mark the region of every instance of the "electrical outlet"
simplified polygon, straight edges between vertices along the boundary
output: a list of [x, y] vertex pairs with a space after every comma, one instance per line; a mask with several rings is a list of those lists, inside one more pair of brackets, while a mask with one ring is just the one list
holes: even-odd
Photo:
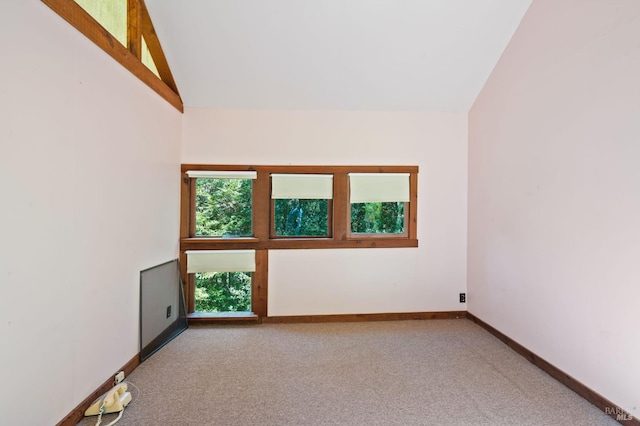
[[115, 376], [115, 384], [119, 384], [120, 383], [124, 380], [125, 376], [125, 375], [124, 371], [119, 371]]
[[465, 303], [466, 301], [466, 293], [460, 293], [459, 295], [459, 299], [460, 303]]
[[171, 305], [169, 305], [168, 307], [167, 305], [166, 312], [166, 318], [170, 318], [172, 309]]

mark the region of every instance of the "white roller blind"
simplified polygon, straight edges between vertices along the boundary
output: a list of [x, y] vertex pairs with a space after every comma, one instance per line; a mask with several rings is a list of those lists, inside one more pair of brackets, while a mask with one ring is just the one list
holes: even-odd
[[290, 199], [294, 198], [303, 199], [332, 199], [333, 195], [333, 175], [329, 174], [272, 174], [272, 199]]
[[257, 172], [253, 171], [206, 171], [198, 170], [196, 171], [187, 171], [186, 174], [191, 178], [211, 178], [234, 179], [257, 179]]
[[255, 250], [209, 250], [203, 251], [199, 250], [197, 251], [186, 251], [187, 259], [187, 273], [210, 272], [255, 272]]
[[349, 173], [350, 187], [350, 203], [379, 202], [409, 202], [409, 173]]

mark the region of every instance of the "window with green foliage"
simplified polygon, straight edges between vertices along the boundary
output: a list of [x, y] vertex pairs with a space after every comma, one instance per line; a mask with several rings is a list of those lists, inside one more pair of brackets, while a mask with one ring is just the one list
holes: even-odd
[[405, 203], [401, 202], [371, 202], [367, 203], [355, 203], [351, 204], [351, 232], [365, 234], [404, 234], [405, 230], [405, 217], [404, 213], [405, 207]]
[[251, 312], [251, 272], [205, 272], [195, 274], [195, 312]]
[[279, 237], [292, 236], [328, 237], [330, 235], [329, 228], [329, 200], [311, 199], [276, 199], [274, 202], [274, 218], [275, 236]]
[[202, 178], [197, 178], [196, 183], [196, 204], [195, 208], [196, 230], [196, 236], [219, 237], [244, 237], [252, 235], [252, 179]]
[[226, 311], [235, 320], [248, 312], [258, 318], [268, 317], [269, 251], [275, 250], [322, 249], [399, 248], [417, 247], [417, 200], [418, 166], [328, 166], [218, 165], [182, 164], [180, 247], [181, 257], [187, 265], [183, 273], [188, 312], [195, 313], [191, 318], [221, 318]]
[[314, 173], [271, 173], [271, 180], [272, 216], [271, 231], [272, 236], [276, 238], [289, 237], [327, 237], [331, 236], [330, 211], [332, 207], [333, 189], [333, 174], [329, 173], [318, 174]]
[[385, 173], [378, 172], [374, 173], [349, 173], [350, 191], [350, 231], [353, 236], [363, 235], [401, 237], [406, 235], [406, 219], [405, 210], [410, 200], [410, 173]]

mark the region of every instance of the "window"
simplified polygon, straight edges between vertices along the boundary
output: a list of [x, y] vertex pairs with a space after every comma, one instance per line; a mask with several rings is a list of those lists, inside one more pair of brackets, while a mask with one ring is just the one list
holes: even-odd
[[410, 200], [410, 174], [406, 173], [349, 173], [350, 189], [350, 233], [383, 236], [406, 236], [406, 218], [405, 211], [406, 205]]
[[181, 112], [183, 111], [183, 104], [148, 12], [144, 0], [41, 0], [48, 6], [151, 88]]
[[252, 182], [256, 177], [256, 172], [210, 171], [190, 172], [188, 176], [196, 179], [195, 210], [195, 236], [232, 238], [239, 237], [247, 237], [252, 235]]
[[329, 237], [331, 228], [329, 211], [331, 207], [331, 200], [333, 196], [333, 175], [307, 174], [271, 174], [272, 188], [271, 192], [272, 204], [272, 229], [271, 236], [275, 238], [282, 237]]
[[195, 282], [194, 295], [194, 312], [251, 312], [252, 288], [252, 273], [256, 270], [255, 250], [229, 250], [207, 251], [187, 251], [187, 272], [194, 275]]
[[351, 223], [350, 232], [353, 234], [382, 234], [405, 235], [405, 217], [404, 213], [405, 207], [405, 203], [401, 202], [369, 202], [365, 203], [351, 203]]
[[195, 312], [251, 312], [251, 273], [245, 272], [208, 272], [208, 273], [195, 273]]
[[[188, 312], [211, 312], [232, 312], [249, 308], [258, 318], [267, 316], [268, 251], [280, 249], [323, 249], [417, 247], [417, 166], [291, 166], [193, 165], [183, 164], [182, 168], [180, 242], [181, 263], [190, 265], [182, 271]], [[255, 253], [253, 267], [226, 265], [224, 270], [211, 266], [217, 257], [229, 260], [224, 253], [247, 251]], [[194, 255], [208, 260], [205, 268], [194, 268]]]

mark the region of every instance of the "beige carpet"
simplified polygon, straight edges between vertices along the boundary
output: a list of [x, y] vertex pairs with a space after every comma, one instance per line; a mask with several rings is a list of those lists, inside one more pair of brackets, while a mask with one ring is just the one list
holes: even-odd
[[[617, 423], [530, 363], [471, 321], [461, 319], [385, 322], [193, 327], [189, 329], [138, 367], [128, 378], [140, 390], [132, 389], [133, 400], [117, 425], [481, 425], [608, 425]], [[96, 424], [94, 417], [82, 420], [81, 426]], [[104, 416], [103, 425], [109, 423], [116, 415]]]

